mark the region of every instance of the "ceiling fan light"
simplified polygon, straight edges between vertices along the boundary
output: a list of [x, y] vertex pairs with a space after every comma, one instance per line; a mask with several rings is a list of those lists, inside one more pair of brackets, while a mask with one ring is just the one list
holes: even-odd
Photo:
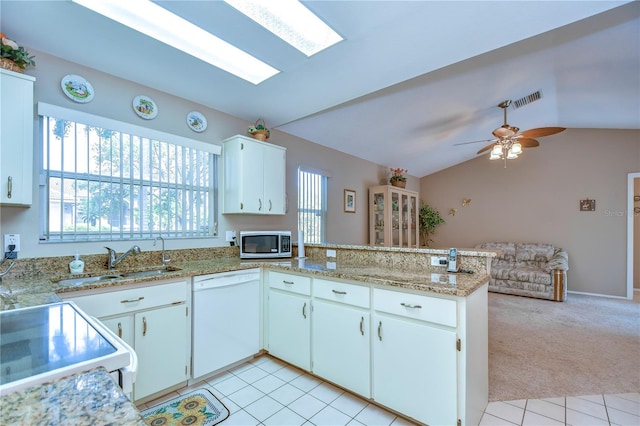
[[489, 158], [491, 160], [496, 160], [502, 158], [502, 154], [496, 154], [496, 153], [492, 151]]
[[502, 154], [502, 146], [499, 144], [497, 144], [492, 148], [491, 155], [501, 156]]
[[518, 158], [518, 154], [515, 153], [510, 149], [507, 154], [506, 158], [510, 160]]
[[510, 150], [512, 153], [518, 155], [522, 153], [522, 145], [518, 142], [517, 142], [513, 144]]

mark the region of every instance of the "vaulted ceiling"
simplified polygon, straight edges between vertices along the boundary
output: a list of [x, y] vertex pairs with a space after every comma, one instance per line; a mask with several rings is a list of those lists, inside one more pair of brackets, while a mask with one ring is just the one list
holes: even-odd
[[221, 1], [157, 1], [160, 5], [245, 50], [283, 72], [255, 86], [69, 1], [0, 1], [1, 30], [25, 46], [84, 65], [211, 107], [252, 123], [261, 116], [268, 126], [382, 165], [406, 168], [411, 175], [421, 177], [475, 157], [484, 142], [462, 145], [456, 144], [490, 139], [492, 130], [502, 124], [503, 117], [497, 103], [541, 91], [541, 99], [516, 109], [508, 109], [509, 123], [523, 129], [551, 126], [579, 128], [640, 129], [640, 2], [620, 1], [307, 1], [303, 2], [346, 39], [309, 59]]

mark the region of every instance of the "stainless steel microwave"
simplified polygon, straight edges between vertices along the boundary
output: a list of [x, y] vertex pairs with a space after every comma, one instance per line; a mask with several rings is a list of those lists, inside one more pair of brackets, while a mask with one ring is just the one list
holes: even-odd
[[241, 258], [284, 258], [291, 257], [291, 231], [241, 231], [239, 245]]

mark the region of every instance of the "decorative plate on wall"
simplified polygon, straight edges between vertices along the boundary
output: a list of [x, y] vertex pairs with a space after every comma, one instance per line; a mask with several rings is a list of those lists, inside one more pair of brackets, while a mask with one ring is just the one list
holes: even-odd
[[206, 130], [207, 126], [207, 121], [203, 114], [197, 111], [192, 111], [188, 113], [186, 118], [188, 126], [195, 132], [202, 132]]
[[150, 98], [146, 96], [140, 95], [134, 98], [132, 106], [137, 115], [145, 119], [153, 119], [157, 116], [158, 112], [158, 108], [155, 102]]
[[84, 78], [78, 75], [69, 74], [63, 77], [61, 81], [61, 86], [62, 90], [67, 97], [76, 102], [83, 103], [89, 103], [94, 97], [95, 92], [91, 84]]

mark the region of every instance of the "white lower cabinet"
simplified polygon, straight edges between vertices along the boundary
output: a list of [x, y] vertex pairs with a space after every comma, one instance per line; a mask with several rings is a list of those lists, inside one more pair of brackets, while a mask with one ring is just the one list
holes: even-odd
[[84, 292], [61, 294], [62, 298], [74, 301], [82, 310], [98, 319], [127, 343], [134, 348], [138, 359], [138, 368], [134, 385], [133, 398], [137, 401], [187, 381], [189, 377], [190, 349], [190, 322], [188, 304], [190, 288], [186, 280], [182, 280], [147, 286], [139, 286], [122, 290], [93, 293]]
[[365, 397], [370, 397], [370, 352], [369, 348], [370, 336], [369, 330], [370, 318], [369, 312], [364, 309], [327, 302], [323, 300], [315, 300], [313, 306], [313, 323], [312, 340], [313, 352], [312, 356], [314, 373]]
[[311, 318], [310, 278], [301, 276], [270, 271], [267, 278], [269, 287], [268, 296], [268, 323], [267, 327], [268, 343], [268, 350], [272, 355], [308, 371], [311, 369], [311, 351], [310, 346]]
[[425, 424], [435, 425], [478, 424], [488, 401], [488, 340], [487, 284], [465, 297], [432, 294], [417, 291], [383, 288], [359, 282], [344, 282], [272, 271], [268, 271], [269, 298], [265, 332], [268, 351], [273, 355], [362, 396]]
[[376, 329], [373, 347], [373, 400], [409, 416], [426, 424], [435, 425], [455, 425], [457, 421], [457, 390], [456, 335], [454, 331], [440, 329], [421, 323], [389, 316], [375, 314], [373, 323]]
[[177, 384], [188, 379], [188, 361], [185, 357], [188, 344], [186, 329], [187, 318], [184, 305], [177, 305], [141, 312], [135, 314], [135, 348], [138, 358], [138, 368], [137, 377], [134, 387], [134, 399], [140, 399]]

